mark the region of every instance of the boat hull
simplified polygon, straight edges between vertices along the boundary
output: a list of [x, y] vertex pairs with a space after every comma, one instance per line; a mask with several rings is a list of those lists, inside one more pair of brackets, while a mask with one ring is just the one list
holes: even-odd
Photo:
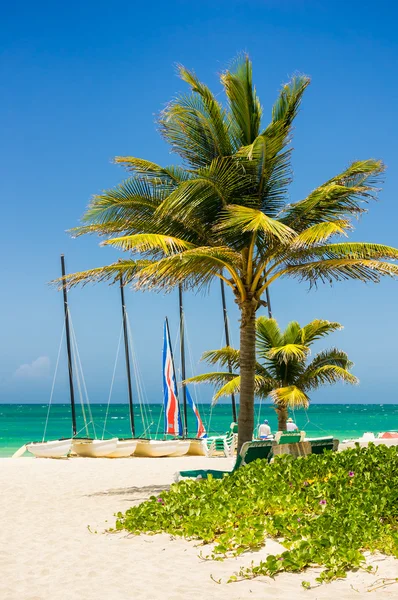
[[138, 440], [134, 439], [130, 439], [126, 440], [117, 440], [116, 450], [115, 450], [106, 456], [108, 458], [125, 458], [129, 457], [134, 454], [137, 444]]
[[138, 440], [138, 442], [135, 451], [135, 456], [142, 457], [163, 457], [170, 456], [178, 450], [178, 440]]
[[41, 458], [61, 458], [67, 456], [71, 449], [72, 441], [70, 438], [65, 440], [57, 440], [45, 442], [33, 442], [26, 445], [26, 449], [32, 454], [36, 457]]
[[72, 439], [72, 449], [78, 456], [82, 457], [97, 458], [106, 457], [117, 449], [118, 438], [113, 438], [108, 440], [86, 440]]
[[194, 456], [207, 456], [207, 444], [206, 439], [192, 439], [194, 440], [190, 440], [190, 446], [187, 455]]
[[191, 442], [190, 440], [178, 440], [177, 443], [177, 450], [168, 456], [175, 457], [177, 457], [182, 456], [187, 454], [190, 448]]

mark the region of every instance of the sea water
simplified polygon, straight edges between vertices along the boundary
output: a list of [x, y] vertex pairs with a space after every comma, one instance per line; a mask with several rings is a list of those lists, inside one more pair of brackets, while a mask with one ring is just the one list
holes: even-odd
[[[332, 435], [340, 439], [355, 438], [367, 431], [375, 432], [398, 429], [398, 405], [352, 404], [343, 405], [325, 404], [312, 404], [308, 410], [297, 410], [291, 414], [300, 429], [305, 430], [308, 436]], [[0, 456], [6, 457], [11, 455], [24, 444], [31, 441], [41, 441], [45, 432], [45, 440], [71, 436], [71, 410], [69, 405], [53, 404], [49, 410], [48, 405], [34, 404], [0, 404]], [[131, 437], [130, 420], [127, 404], [112, 404], [108, 407], [104, 404], [92, 404], [90, 408], [86, 407], [84, 416], [80, 405], [76, 406], [78, 432], [81, 436], [88, 435], [98, 437]], [[134, 413], [137, 436], [150, 437], [161, 437], [163, 429], [163, 413], [161, 404], [148, 404], [143, 406], [135, 406]], [[212, 409], [209, 404], [204, 404], [199, 407], [205, 426], [210, 434], [221, 434], [227, 431], [232, 420], [231, 407], [227, 404], [219, 404]], [[255, 405], [255, 425], [267, 418], [273, 432], [277, 427], [277, 418], [272, 405]], [[189, 436], [194, 436], [196, 432], [194, 414], [188, 411]], [[87, 432], [84, 423], [89, 423]]]

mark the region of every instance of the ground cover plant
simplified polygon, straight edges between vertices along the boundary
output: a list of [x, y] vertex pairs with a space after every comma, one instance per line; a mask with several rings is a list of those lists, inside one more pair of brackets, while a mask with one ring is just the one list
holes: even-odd
[[258, 460], [219, 480], [209, 479], [200, 481], [186, 480], [172, 485], [169, 491], [117, 515], [116, 530], [127, 530], [135, 534], [164, 532], [192, 539], [202, 540], [204, 544], [214, 543], [211, 558], [220, 559], [262, 547], [267, 536], [278, 539], [287, 550], [278, 555], [270, 555], [263, 561], [231, 576], [230, 581], [262, 575], [273, 576], [282, 571], [299, 572], [316, 565], [325, 567], [317, 580], [322, 582], [345, 576], [348, 570], [365, 567], [364, 550], [378, 551], [398, 557], [398, 453], [396, 447], [370, 445], [367, 449], [356, 448], [337, 453], [327, 452], [298, 459], [286, 454], [276, 458], [273, 464]]

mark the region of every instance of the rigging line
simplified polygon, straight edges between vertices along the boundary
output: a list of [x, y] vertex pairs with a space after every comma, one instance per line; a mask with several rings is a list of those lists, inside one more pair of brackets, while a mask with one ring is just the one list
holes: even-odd
[[151, 419], [148, 418], [146, 403], [146, 396], [142, 381], [140, 374], [137, 356], [135, 349], [129, 317], [126, 310], [126, 316], [127, 330], [129, 341], [131, 356], [133, 365], [134, 379], [136, 386], [137, 395], [139, 402], [139, 406], [142, 423], [144, 428], [148, 429], [148, 424]]
[[84, 426], [86, 430], [86, 436], [89, 437], [89, 434], [87, 422], [86, 415], [84, 407], [83, 397], [81, 388], [80, 375], [77, 364], [75, 344], [75, 339], [73, 333], [73, 328], [70, 320], [70, 327], [72, 335], [71, 337], [72, 345], [72, 351], [73, 355], [74, 367], [76, 379], [82, 411]]
[[260, 398], [260, 400], [259, 407], [257, 415], [257, 430], [260, 424], [260, 418], [261, 414], [262, 404], [263, 399], [261, 395]]
[[105, 417], [102, 435], [102, 439], [104, 439], [108, 416], [110, 404], [111, 397], [112, 395], [115, 377], [120, 350], [121, 341], [123, 329], [123, 322], [120, 329], [119, 339], [118, 342], [116, 355], [113, 372], [110, 389], [109, 393], [108, 400]]
[[76, 351], [78, 361], [83, 385], [83, 389], [84, 391], [87, 404], [87, 409], [93, 426], [94, 436], [96, 439], [96, 433], [94, 420], [93, 418], [90, 404], [86, 385], [84, 374], [81, 361], [75, 333], [73, 326], [72, 327], [73, 335], [75, 339]]
[[[86, 433], [88, 433], [87, 429], [86, 422], [85, 425], [78, 431], [77, 432], [75, 437], [77, 437], [80, 433], [82, 431], [85, 429], [86, 429]], [[90, 425], [91, 423], [90, 421], [87, 425]], [[87, 437], [89, 437], [88, 434]]]
[[[188, 331], [188, 328], [185, 321], [185, 333], [187, 342], [188, 354], [189, 361], [192, 375], [194, 375], [196, 371], [194, 367], [193, 355], [192, 350], [192, 344], [190, 343], [190, 339]], [[198, 390], [198, 385], [193, 385], [191, 389], [193, 389], [193, 393], [196, 405], [202, 409], [204, 402], [203, 402], [201, 393]], [[208, 427], [208, 420], [204, 410], [204, 408], [201, 412], [201, 417], [204, 424], [206, 431]]]
[[158, 436], [161, 420], [161, 419], [163, 415], [164, 408], [162, 402], [161, 407], [161, 409], [160, 410], [158, 422], [156, 430], [156, 434], [154, 435]]
[[52, 403], [53, 396], [55, 384], [58, 368], [60, 357], [62, 346], [65, 330], [65, 323], [64, 323], [62, 331], [61, 338], [59, 346], [57, 358], [55, 370], [53, 378], [52, 385], [47, 413], [44, 430], [42, 441], [43, 442], [44, 442], [46, 434], [48, 423], [49, 418], [50, 410]]

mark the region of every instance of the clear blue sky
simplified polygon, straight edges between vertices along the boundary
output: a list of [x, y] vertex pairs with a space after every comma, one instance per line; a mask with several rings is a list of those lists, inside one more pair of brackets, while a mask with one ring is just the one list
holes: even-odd
[[[295, 180], [290, 193], [293, 202], [358, 158], [381, 157], [388, 167], [379, 203], [370, 206], [370, 213], [359, 222], [353, 238], [398, 246], [397, 223], [397, 109], [398, 103], [396, 9], [392, 2], [288, 0], [211, 0], [140, 3], [130, 2], [24, 2], [4, 4], [1, 17], [0, 188], [2, 227], [0, 259], [0, 402], [47, 401], [62, 327], [62, 297], [46, 283], [59, 275], [59, 254], [64, 251], [69, 271], [102, 265], [118, 256], [113, 250], [99, 248], [95, 238], [71, 240], [64, 231], [77, 224], [91, 195], [120, 182], [125, 173], [110, 161], [116, 155], [134, 155], [169, 165], [174, 159], [156, 132], [155, 118], [166, 102], [185, 87], [175, 75], [175, 63], [182, 63], [196, 71], [217, 93], [220, 89], [217, 75], [239, 51], [247, 51], [253, 60], [255, 82], [267, 116], [281, 84], [296, 72], [304, 72], [313, 78], [297, 122], [294, 143]], [[348, 283], [312, 291], [294, 281], [278, 284], [272, 290], [273, 312], [282, 325], [295, 318], [303, 324], [316, 317], [340, 321], [346, 327], [329, 341], [346, 350], [356, 365], [361, 386], [332, 388], [316, 395], [314, 401], [397, 402], [398, 282], [387, 280], [378, 285]], [[119, 290], [102, 285], [71, 291], [70, 304], [91, 400], [106, 401], [111, 378], [120, 324]], [[167, 313], [174, 336], [177, 326], [177, 296], [129, 293], [127, 298], [140, 368], [149, 398], [161, 399], [161, 371], [162, 321]], [[195, 370], [202, 351], [220, 346], [222, 328], [218, 284], [209, 297], [186, 295], [188, 332]], [[125, 384], [122, 363], [117, 372], [115, 400], [124, 400]], [[55, 399], [67, 401], [65, 361]], [[234, 341], [238, 340], [237, 313], [228, 297]], [[211, 397], [209, 390], [201, 392], [202, 399]]]

